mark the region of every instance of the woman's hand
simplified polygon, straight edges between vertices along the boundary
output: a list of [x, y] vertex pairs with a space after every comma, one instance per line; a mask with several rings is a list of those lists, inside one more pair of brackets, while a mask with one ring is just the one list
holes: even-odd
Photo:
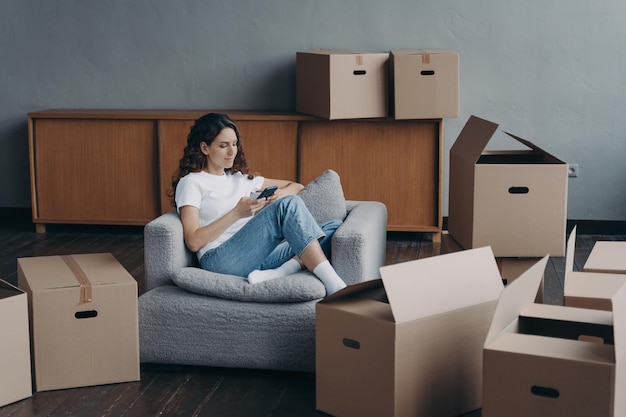
[[244, 197], [239, 200], [237, 205], [234, 210], [240, 218], [248, 217], [252, 216], [266, 205], [272, 200], [263, 198], [259, 199], [253, 199], [248, 197]]

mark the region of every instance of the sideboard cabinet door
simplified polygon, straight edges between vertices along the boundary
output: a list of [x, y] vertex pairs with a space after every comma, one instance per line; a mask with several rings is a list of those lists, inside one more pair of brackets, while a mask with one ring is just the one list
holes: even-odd
[[158, 215], [158, 204], [155, 187], [157, 153], [155, 121], [149, 120], [130, 120], [54, 119], [42, 118], [30, 120], [31, 181], [33, 185], [33, 219], [35, 223], [61, 223], [143, 225]]

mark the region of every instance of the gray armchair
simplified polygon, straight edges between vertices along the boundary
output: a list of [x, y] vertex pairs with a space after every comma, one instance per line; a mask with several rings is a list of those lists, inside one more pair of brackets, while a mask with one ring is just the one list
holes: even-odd
[[[141, 360], [145, 362], [314, 372], [315, 366], [315, 305], [325, 294], [325, 288], [314, 275], [306, 271], [258, 284], [249, 284], [244, 278], [218, 274], [198, 269], [196, 257], [185, 247], [180, 219], [176, 211], [170, 211], [147, 224], [144, 231], [145, 243], [145, 292], [139, 298], [139, 324]], [[333, 235], [331, 263], [347, 284], [351, 284], [380, 277], [379, 269], [385, 262], [387, 210], [384, 203], [347, 201], [344, 222]]]

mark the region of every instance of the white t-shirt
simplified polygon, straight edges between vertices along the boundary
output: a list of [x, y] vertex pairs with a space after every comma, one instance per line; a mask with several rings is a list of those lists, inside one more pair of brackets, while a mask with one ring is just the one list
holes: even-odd
[[[215, 175], [202, 171], [188, 174], [181, 178], [176, 188], [175, 199], [178, 212], [180, 208], [187, 205], [199, 208], [199, 219], [201, 227], [209, 224], [222, 217], [236, 206], [242, 197], [249, 197], [251, 192], [259, 190], [263, 185], [264, 177], [255, 176], [252, 180], [248, 179], [246, 174], [238, 173], [233, 174]], [[216, 239], [210, 242], [196, 253], [199, 259], [207, 251], [218, 246], [227, 240], [252, 218], [247, 217], [238, 220]]]

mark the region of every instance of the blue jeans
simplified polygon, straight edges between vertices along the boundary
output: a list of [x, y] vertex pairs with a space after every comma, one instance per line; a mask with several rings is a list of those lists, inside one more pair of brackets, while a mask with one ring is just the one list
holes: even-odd
[[331, 237], [342, 222], [338, 219], [318, 225], [301, 198], [295, 195], [289, 195], [273, 202], [255, 214], [236, 234], [216, 248], [211, 249], [204, 254], [200, 260], [200, 266], [204, 269], [215, 272], [246, 277], [252, 270], [265, 269], [274, 269], [295, 256], [299, 257], [313, 240], [319, 240], [326, 257], [330, 259]]

